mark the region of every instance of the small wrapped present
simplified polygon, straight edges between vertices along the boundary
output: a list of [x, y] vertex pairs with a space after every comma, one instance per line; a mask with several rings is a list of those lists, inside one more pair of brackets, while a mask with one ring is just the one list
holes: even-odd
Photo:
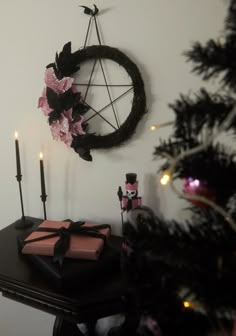
[[[81, 285], [91, 283], [96, 279], [96, 283], [102, 283], [104, 278], [111, 277], [120, 277], [120, 253], [122, 241], [122, 237], [110, 235], [110, 229], [109, 225], [101, 225], [79, 222], [75, 223], [67, 222], [44, 221], [37, 229], [30, 233], [26, 232], [19, 235], [17, 239], [19, 251], [25, 259], [34, 270], [34, 276], [44, 277], [55, 287], [59, 290], [66, 290], [77, 289]], [[69, 255], [72, 251], [78, 250], [78, 239], [74, 240], [74, 236], [80, 240], [89, 242], [87, 245], [86, 255], [92, 256], [96, 256], [97, 259], [78, 259], [67, 257], [63, 261], [63, 257]], [[35, 254], [43, 251], [37, 250], [41, 244], [46, 241], [41, 249], [50, 246], [50, 256]], [[82, 244], [80, 243], [79, 250], [81, 254]], [[90, 239], [93, 239], [92, 245]]]
[[91, 223], [79, 222], [71, 222], [67, 221], [63, 222], [57, 221], [45, 220], [42, 224], [27, 237], [23, 242], [23, 247], [21, 252], [24, 254], [49, 256], [53, 256], [53, 261], [62, 265], [64, 257], [78, 259], [97, 260], [104, 246], [105, 241], [110, 235], [111, 229], [109, 225], [105, 224], [99, 225]]

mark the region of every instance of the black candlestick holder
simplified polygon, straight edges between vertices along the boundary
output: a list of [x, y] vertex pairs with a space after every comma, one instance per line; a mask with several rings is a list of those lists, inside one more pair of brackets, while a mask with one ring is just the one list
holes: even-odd
[[40, 196], [43, 203], [44, 216], [44, 220], [47, 220], [46, 207], [46, 203], [47, 195], [45, 194], [43, 194]]
[[23, 175], [19, 174], [15, 176], [18, 182], [19, 187], [20, 201], [21, 205], [22, 217], [18, 220], [14, 222], [14, 227], [17, 229], [24, 229], [32, 226], [33, 224], [33, 222], [25, 216], [24, 211], [24, 206], [23, 202], [22, 189], [21, 184], [22, 176]]
[[122, 236], [124, 232], [124, 220], [123, 215], [124, 211], [122, 206], [122, 202], [123, 192], [121, 186], [119, 186], [117, 194], [118, 198], [120, 202], [121, 214], [122, 230]]

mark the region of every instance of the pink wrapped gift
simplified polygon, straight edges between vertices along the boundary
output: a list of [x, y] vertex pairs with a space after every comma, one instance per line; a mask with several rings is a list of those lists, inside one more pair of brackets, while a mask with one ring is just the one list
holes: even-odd
[[[22, 254], [28, 254], [49, 256], [53, 256], [55, 251], [54, 250], [55, 245], [61, 237], [60, 231], [68, 236], [67, 231], [69, 235], [69, 245], [66, 250], [65, 257], [73, 258], [78, 259], [82, 259], [97, 260], [103, 248], [104, 244], [104, 240], [99, 237], [95, 237], [87, 235], [86, 232], [79, 233], [74, 233], [77, 227], [79, 228], [91, 228], [91, 231], [97, 227], [98, 236], [100, 233], [105, 237], [109, 237], [111, 229], [108, 225], [100, 225], [92, 223], [85, 223], [81, 226], [81, 221], [76, 227], [76, 223], [73, 223], [74, 230], [70, 230], [71, 226], [71, 222], [65, 222], [46, 220], [38, 227], [41, 231], [44, 228], [54, 229], [54, 232], [55, 237], [48, 238], [46, 237], [50, 236], [54, 234], [52, 232], [35, 231], [30, 234], [24, 241], [24, 246], [22, 250]], [[35, 241], [27, 243], [27, 241], [35, 240]], [[64, 226], [65, 230], [58, 230], [59, 229], [63, 228]], [[58, 236], [55, 232], [59, 231], [58, 232]], [[42, 240], [37, 240], [38, 239], [43, 238]], [[99, 227], [103, 227], [100, 230]]]

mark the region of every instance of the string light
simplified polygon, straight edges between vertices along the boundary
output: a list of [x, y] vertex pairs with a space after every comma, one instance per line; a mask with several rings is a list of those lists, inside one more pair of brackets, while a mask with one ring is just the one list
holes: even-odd
[[[182, 160], [190, 156], [198, 153], [205, 150], [222, 132], [226, 130], [235, 117], [236, 115], [236, 104], [229, 114], [221, 124], [216, 132], [215, 132], [210, 136], [208, 136], [204, 143], [185, 151], [180, 153], [177, 157], [173, 157], [166, 153], [162, 153], [162, 156], [165, 156], [171, 163], [169, 170], [173, 173], [177, 164]], [[169, 182], [171, 182], [171, 188], [176, 194], [182, 198], [186, 199], [190, 199], [202, 202], [210, 206], [217, 212], [222, 215], [229, 224], [234, 231], [236, 231], [236, 222], [232, 216], [223, 208], [217, 204], [207, 198], [203, 196], [195, 195], [187, 195], [177, 189], [174, 184], [174, 181], [166, 176], [164, 175], [161, 180], [161, 184], [165, 185]]]
[[172, 121], [170, 122], [166, 122], [161, 124], [157, 124], [150, 126], [150, 130], [153, 131], [157, 130], [163, 127], [169, 126], [174, 124], [174, 122]]
[[184, 307], [187, 308], [191, 308], [194, 306], [190, 303], [192, 302], [186, 301], [184, 301], [183, 304]]
[[157, 129], [156, 125], [152, 125], [150, 128], [151, 131], [155, 131]]
[[160, 180], [160, 183], [163, 185], [167, 185], [170, 181], [171, 177], [169, 172], [167, 170], [162, 176]]

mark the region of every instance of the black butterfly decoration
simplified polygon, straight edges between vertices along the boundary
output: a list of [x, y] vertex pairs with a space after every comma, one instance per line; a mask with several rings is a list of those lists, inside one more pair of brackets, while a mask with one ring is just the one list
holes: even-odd
[[49, 114], [49, 124], [51, 125], [52, 123], [60, 118], [63, 111], [67, 111], [72, 108], [72, 116], [74, 121], [78, 121], [84, 113], [88, 111], [89, 107], [81, 102], [81, 93], [79, 92], [74, 93], [71, 88], [64, 93], [63, 94], [59, 94], [52, 90], [51, 88], [47, 87], [46, 92], [47, 100], [50, 107], [50, 108], [54, 110]]

